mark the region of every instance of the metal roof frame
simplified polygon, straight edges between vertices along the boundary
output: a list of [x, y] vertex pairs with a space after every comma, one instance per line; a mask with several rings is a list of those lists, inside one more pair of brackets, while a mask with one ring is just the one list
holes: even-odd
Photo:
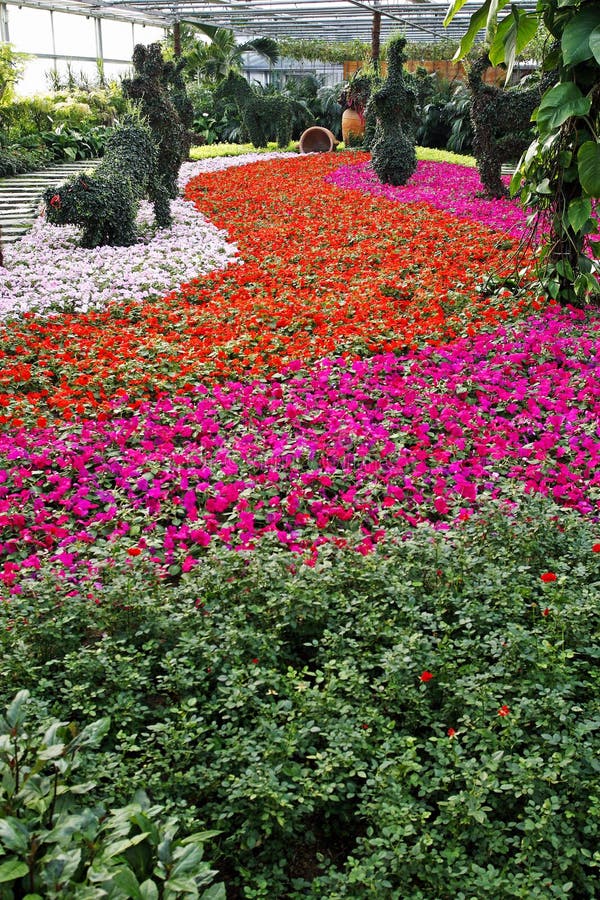
[[[245, 39], [253, 36], [290, 37], [302, 39], [319, 39], [332, 42], [356, 39], [370, 41], [374, 12], [381, 12], [381, 39], [385, 41], [392, 33], [403, 32], [409, 41], [435, 41], [460, 38], [466, 30], [468, 22], [475, 9], [480, 6], [479, 0], [468, 0], [446, 29], [442, 24], [448, 8], [448, 0], [0, 0], [0, 5], [13, 4], [103, 18], [138, 22], [167, 27], [179, 22], [217, 26], [231, 29]], [[514, 4], [531, 13], [536, 7], [536, 0], [514, 0]]]

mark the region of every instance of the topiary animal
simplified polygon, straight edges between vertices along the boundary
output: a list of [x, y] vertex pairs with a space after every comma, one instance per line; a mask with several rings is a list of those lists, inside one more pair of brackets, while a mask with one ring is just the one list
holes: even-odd
[[56, 187], [47, 189], [44, 195], [45, 213], [49, 223], [58, 225], [73, 224], [83, 227], [81, 246], [88, 248], [104, 245], [126, 246], [137, 242], [136, 219], [140, 200], [147, 195], [153, 202], [156, 222], [159, 227], [167, 227], [171, 222], [169, 197], [157, 170], [155, 146], [151, 132], [142, 123], [128, 123], [117, 127], [107, 141], [105, 155], [101, 163], [95, 171], [81, 174]]
[[374, 110], [376, 117], [375, 139], [372, 145], [372, 166], [380, 181], [397, 186], [405, 184], [414, 172], [417, 164], [415, 148], [414, 129], [416, 95], [413, 87], [405, 83], [403, 65], [406, 58], [404, 51], [406, 40], [400, 37], [392, 40], [388, 47], [388, 77], [382, 86], [371, 95], [369, 114]]
[[181, 119], [165, 85], [165, 64], [163, 60], [160, 42], [148, 45], [136, 45], [133, 52], [134, 78], [124, 79], [122, 85], [124, 95], [138, 104], [142, 113], [147, 119], [157, 147], [157, 161], [158, 171], [163, 181], [169, 197], [174, 198], [178, 195], [177, 178], [181, 163], [187, 158], [189, 151], [186, 147], [186, 129]]
[[556, 72], [547, 73], [535, 87], [525, 89], [517, 87], [505, 89], [483, 82], [483, 74], [491, 64], [487, 54], [483, 54], [472, 64], [468, 76], [468, 82], [471, 93], [471, 107], [470, 114], [473, 132], [473, 150], [485, 194], [493, 198], [508, 197], [508, 191], [501, 179], [501, 167], [503, 163], [518, 160], [533, 139], [531, 115], [540, 102], [542, 94], [556, 81]]
[[164, 63], [162, 82], [177, 112], [184, 131], [182, 153], [183, 159], [188, 159], [192, 141], [194, 114], [194, 107], [187, 93], [186, 83], [181, 74], [185, 64], [184, 59], [176, 63], [171, 61]]
[[242, 125], [254, 147], [259, 148], [267, 146], [269, 136], [274, 127], [278, 146], [284, 149], [289, 144], [292, 134], [292, 104], [289, 98], [279, 94], [262, 96], [257, 94], [243, 76], [231, 71], [227, 78], [222, 81], [215, 94], [215, 100], [233, 99], [238, 109]]

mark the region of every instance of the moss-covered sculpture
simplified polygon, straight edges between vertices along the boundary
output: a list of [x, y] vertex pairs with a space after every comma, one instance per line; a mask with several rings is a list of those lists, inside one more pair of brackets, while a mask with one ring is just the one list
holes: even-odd
[[508, 191], [501, 179], [501, 167], [503, 163], [517, 161], [533, 139], [531, 116], [534, 109], [539, 105], [542, 93], [557, 79], [555, 73], [549, 73], [533, 87], [505, 89], [483, 82], [483, 74], [491, 64], [488, 56], [484, 54], [473, 63], [469, 71], [468, 80], [471, 96], [471, 119], [473, 131], [473, 150], [485, 194], [495, 199], [508, 196]]
[[187, 93], [186, 84], [181, 74], [186, 62], [182, 59], [176, 63], [172, 61], [164, 63], [163, 76], [163, 84], [179, 116], [180, 121], [184, 128], [183, 143], [183, 158], [188, 159], [192, 141], [194, 118], [194, 107]]
[[107, 141], [105, 155], [101, 163], [94, 172], [79, 174], [57, 187], [46, 189], [44, 196], [46, 217], [49, 223], [58, 225], [73, 224], [83, 227], [81, 246], [88, 248], [104, 245], [128, 246], [136, 242], [136, 218], [140, 200], [146, 196], [153, 201], [156, 221], [159, 227], [166, 227], [171, 223], [169, 197], [157, 170], [155, 142], [148, 127], [138, 122], [131, 122], [117, 127]]
[[292, 135], [292, 105], [290, 100], [282, 95], [269, 95], [263, 96], [256, 93], [244, 77], [238, 73], [230, 72], [227, 78], [222, 81], [215, 94], [215, 100], [232, 99], [237, 106], [243, 128], [255, 148], [266, 147], [271, 133], [275, 133], [277, 143], [280, 148], [288, 147]]
[[416, 100], [414, 88], [405, 82], [403, 64], [406, 58], [404, 51], [406, 40], [400, 37], [392, 40], [388, 47], [388, 77], [382, 86], [373, 93], [369, 105], [367, 120], [374, 110], [376, 118], [375, 137], [371, 147], [373, 168], [381, 182], [397, 186], [405, 184], [414, 172], [417, 164], [415, 148], [414, 127], [414, 115]]
[[165, 86], [165, 67], [159, 43], [147, 45], [136, 45], [133, 54], [134, 78], [123, 80], [122, 86], [124, 95], [137, 103], [147, 119], [157, 147], [157, 165], [169, 197], [175, 198], [178, 192], [177, 177], [182, 162], [187, 158], [189, 151], [186, 147], [186, 129]]

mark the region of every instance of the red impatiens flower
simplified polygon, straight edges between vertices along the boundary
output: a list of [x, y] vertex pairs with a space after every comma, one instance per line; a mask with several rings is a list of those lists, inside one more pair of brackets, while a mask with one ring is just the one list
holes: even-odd
[[139, 547], [131, 547], [127, 549], [127, 554], [133, 557], [140, 555], [142, 551]]
[[595, 543], [592, 547], [592, 551], [595, 553], [600, 553], [600, 543]]
[[50, 205], [54, 208], [60, 207], [61, 203], [61, 199], [60, 194], [56, 193], [58, 194], [53, 195], [50, 200]]
[[259, 659], [258, 658], [254, 658], [250, 661], [254, 664], [258, 664], [259, 663]]
[[546, 573], [541, 574], [540, 578], [544, 583], [548, 583], [553, 582], [557, 580], [557, 576], [552, 572], [544, 572]]
[[550, 610], [547, 606], [543, 611], [542, 609], [542, 615], [545, 617], [549, 616]]
[[510, 712], [510, 708], [506, 705], [502, 705], [498, 710], [498, 715], [502, 717], [504, 717], [508, 716]]
[[455, 729], [451, 727], [449, 729], [448, 727], [447, 733], [448, 737], [453, 738], [455, 737], [457, 733]]
[[425, 683], [429, 681], [434, 677], [433, 673], [427, 670], [425, 670], [420, 674], [419, 678], [421, 682]]

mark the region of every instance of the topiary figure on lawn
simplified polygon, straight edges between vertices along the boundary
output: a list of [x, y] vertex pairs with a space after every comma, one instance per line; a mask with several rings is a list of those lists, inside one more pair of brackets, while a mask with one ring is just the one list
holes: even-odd
[[376, 127], [375, 138], [371, 148], [372, 156], [372, 166], [380, 181], [397, 186], [405, 184], [414, 172], [417, 165], [414, 134], [414, 114], [416, 99], [414, 88], [406, 83], [404, 77], [403, 64], [406, 58], [404, 51], [406, 40], [400, 37], [391, 41], [388, 48], [388, 76], [382, 87], [373, 93], [370, 104], [376, 115]]
[[188, 95], [185, 81], [181, 74], [185, 64], [184, 59], [176, 63], [171, 61], [164, 63], [163, 76], [163, 84], [179, 116], [180, 121], [184, 129], [183, 142], [183, 158], [187, 160], [192, 143], [192, 139], [194, 119], [194, 107]]
[[501, 167], [503, 163], [517, 161], [530, 144], [533, 138], [531, 119], [532, 112], [539, 105], [542, 95], [556, 80], [556, 72], [547, 73], [534, 87], [505, 89], [483, 82], [483, 74], [491, 64], [487, 54], [483, 54], [471, 66], [468, 77], [471, 94], [471, 108], [470, 113], [473, 131], [473, 150], [485, 195], [494, 198], [508, 197], [508, 191], [501, 179]]
[[140, 122], [131, 122], [117, 127], [107, 141], [105, 155], [101, 163], [95, 171], [78, 175], [57, 187], [47, 189], [44, 195], [46, 217], [49, 223], [58, 225], [73, 224], [83, 227], [82, 246], [88, 248], [104, 245], [126, 246], [137, 242], [136, 219], [140, 201], [145, 195], [153, 201], [156, 221], [158, 227], [167, 227], [171, 222], [169, 198], [157, 169], [155, 144], [149, 128]]
[[242, 125], [254, 147], [259, 148], [267, 146], [269, 136], [274, 126], [278, 146], [283, 149], [289, 144], [292, 134], [292, 104], [289, 98], [277, 94], [264, 96], [257, 94], [243, 76], [231, 71], [227, 78], [222, 81], [215, 93], [215, 100], [233, 99], [238, 109]]
[[146, 46], [139, 44], [134, 49], [133, 55], [134, 77], [130, 79], [124, 79], [122, 85], [124, 95], [138, 104], [142, 113], [147, 119], [157, 147], [157, 165], [169, 197], [174, 198], [178, 195], [177, 178], [180, 167], [190, 152], [186, 149], [186, 130], [165, 86], [165, 64], [162, 57], [160, 42]]

